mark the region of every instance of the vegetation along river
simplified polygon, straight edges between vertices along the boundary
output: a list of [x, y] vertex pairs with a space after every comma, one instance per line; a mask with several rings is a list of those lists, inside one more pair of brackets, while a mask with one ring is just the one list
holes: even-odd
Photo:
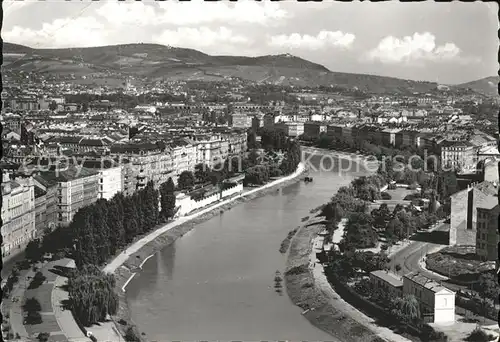
[[[303, 217], [311, 215], [310, 210], [327, 202], [340, 186], [346, 185], [354, 178], [364, 174], [364, 169], [339, 173], [336, 164], [332, 171], [310, 172], [313, 183], [299, 182], [262, 197], [241, 204], [201, 224], [147, 261], [143, 268], [127, 286], [127, 295], [133, 319], [141, 332], [145, 332], [149, 340], [155, 341], [232, 340], [254, 341], [261, 340], [303, 340], [316, 341], [335, 340], [331, 336], [313, 326], [301, 314], [301, 309], [293, 304], [287, 296], [284, 286], [282, 296], [275, 291], [275, 271], [284, 272], [286, 256], [279, 252], [280, 245], [288, 232], [299, 225]], [[314, 156], [311, 161], [316, 167], [319, 163], [320, 156]], [[328, 169], [330, 163], [325, 159], [324, 164]], [[345, 169], [346, 160], [342, 160]]]

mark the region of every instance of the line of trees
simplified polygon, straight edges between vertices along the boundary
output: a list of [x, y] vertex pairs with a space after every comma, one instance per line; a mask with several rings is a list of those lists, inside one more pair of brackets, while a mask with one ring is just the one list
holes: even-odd
[[160, 216], [158, 202], [159, 193], [154, 188], [153, 183], [149, 182], [146, 187], [127, 197], [120, 193], [116, 194], [110, 201], [100, 200], [89, 206], [80, 209], [75, 215], [68, 229], [73, 232], [74, 252], [74, 259], [78, 266], [87, 264], [102, 265], [120, 249], [132, 241], [136, 236], [146, 233], [151, 230], [158, 224]]

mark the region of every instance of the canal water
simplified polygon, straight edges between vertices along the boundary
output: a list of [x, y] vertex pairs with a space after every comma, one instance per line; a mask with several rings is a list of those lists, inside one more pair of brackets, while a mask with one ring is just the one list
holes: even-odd
[[[270, 194], [239, 205], [198, 225], [184, 236], [152, 257], [143, 266], [143, 270], [127, 285], [127, 294], [133, 319], [141, 332], [145, 332], [149, 340], [156, 341], [234, 340], [247, 341], [273, 340], [314, 341], [335, 340], [331, 336], [313, 326], [301, 314], [302, 310], [290, 301], [283, 287], [283, 296], [275, 292], [274, 283], [275, 271], [284, 272], [287, 257], [279, 252], [280, 244], [290, 230], [299, 225], [303, 217], [311, 215], [310, 210], [328, 201], [340, 186], [346, 185], [354, 178], [365, 173], [364, 169], [353, 164], [351, 171], [339, 172], [339, 160], [323, 159], [324, 168], [331, 171], [311, 171], [312, 183], [299, 182]], [[316, 168], [320, 162], [320, 156], [315, 156], [310, 160]], [[340, 160], [343, 170], [347, 170], [348, 160]]]

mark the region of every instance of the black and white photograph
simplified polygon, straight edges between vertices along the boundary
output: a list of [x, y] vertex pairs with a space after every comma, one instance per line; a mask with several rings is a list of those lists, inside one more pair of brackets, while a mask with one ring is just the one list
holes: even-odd
[[2, 4], [1, 172], [2, 340], [26, 342], [302, 341], [369, 342], [499, 342], [499, 163], [499, 5], [494, 2], [342, 2], [254, 1], [4, 0]]

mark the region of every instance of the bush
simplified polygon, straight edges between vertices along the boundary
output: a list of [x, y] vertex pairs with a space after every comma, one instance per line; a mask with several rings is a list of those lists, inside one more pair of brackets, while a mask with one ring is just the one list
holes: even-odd
[[421, 333], [421, 337], [424, 341], [445, 342], [448, 340], [447, 336], [442, 332], [438, 332], [434, 330], [434, 328], [427, 324], [423, 324], [420, 329]]
[[125, 340], [128, 342], [140, 342], [140, 340], [138, 336], [136, 334], [133, 328], [134, 327], [129, 327], [127, 330], [125, 337]]
[[35, 275], [33, 279], [28, 287], [28, 289], [33, 289], [37, 288], [43, 284], [46, 279], [42, 272], [38, 271]]
[[38, 336], [38, 341], [43, 342], [47, 342], [50, 336], [50, 334], [46, 332], [42, 332], [44, 333], [39, 333]]
[[381, 199], [384, 200], [391, 200], [392, 198], [392, 196], [386, 192], [382, 192], [381, 195]]
[[28, 312], [28, 313], [25, 319], [25, 324], [32, 325], [34, 325], [42, 323], [42, 318], [39, 312]]
[[465, 340], [467, 341], [474, 342], [484, 342], [491, 341], [495, 339], [495, 336], [488, 334], [480, 328], [476, 327]]
[[23, 310], [29, 313], [32, 312], [37, 312], [41, 311], [41, 306], [38, 300], [37, 299], [32, 297], [32, 298], [27, 299], [24, 305], [23, 306]]

